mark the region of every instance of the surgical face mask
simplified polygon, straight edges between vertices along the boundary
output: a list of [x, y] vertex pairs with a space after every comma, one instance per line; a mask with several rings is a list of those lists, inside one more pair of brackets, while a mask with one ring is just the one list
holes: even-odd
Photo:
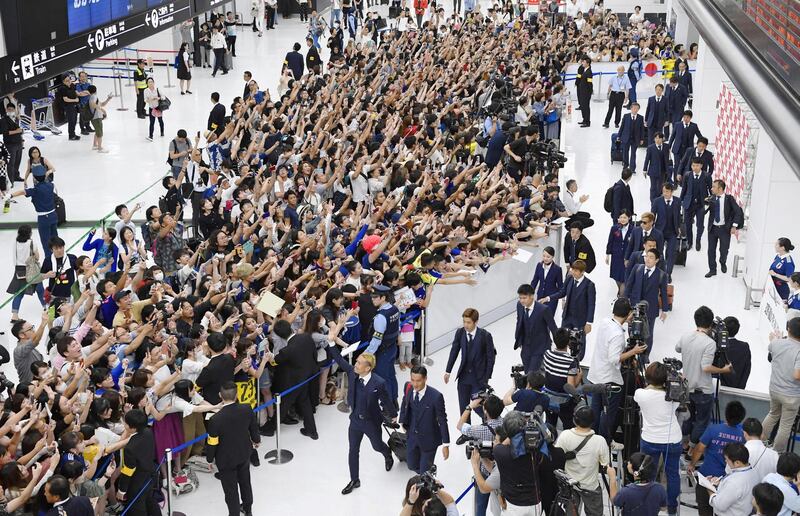
[[163, 281], [164, 277], [164, 276], [163, 272], [157, 272], [153, 274], [153, 279], [157, 281]]
[[726, 464], [725, 469], [725, 475], [730, 475], [732, 471], [732, 470], [728, 464]]

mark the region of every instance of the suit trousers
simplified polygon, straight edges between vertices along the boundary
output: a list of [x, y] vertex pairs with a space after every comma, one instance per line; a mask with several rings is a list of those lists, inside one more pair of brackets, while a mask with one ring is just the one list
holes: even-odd
[[288, 416], [288, 412], [291, 408], [295, 408], [296, 412], [303, 420], [303, 426], [306, 431], [312, 434], [316, 434], [317, 432], [312, 406], [309, 395], [309, 384], [305, 384], [283, 397], [281, 405], [281, 418], [284, 419]]
[[693, 227], [696, 221], [697, 230], [696, 241], [700, 242], [705, 229], [705, 217], [704, 208], [702, 202], [696, 203], [685, 211], [685, 225], [687, 240], [690, 246], [696, 240], [693, 240]]
[[668, 237], [664, 236], [664, 256], [666, 269], [665, 271], [670, 279], [667, 281], [671, 281], [671, 276], [677, 254], [678, 240], [676, 234]]
[[657, 316], [652, 317], [648, 315], [649, 335], [646, 341], [647, 343], [647, 352], [643, 353], [641, 359], [645, 364], [649, 364], [649, 355], [651, 351], [653, 346], [654, 332], [655, 323]]
[[[473, 395], [486, 386], [474, 379], [459, 379], [457, 382], [457, 388], [459, 403], [459, 414], [462, 414], [471, 401]], [[479, 407], [474, 411], [479, 417], [483, 418], [483, 412], [481, 407]]]
[[387, 350], [376, 352], [376, 366], [374, 372], [386, 381], [390, 397], [397, 406], [398, 386], [394, 362], [398, 352], [398, 346], [392, 344]]
[[125, 514], [132, 516], [161, 516], [160, 508], [153, 498], [153, 489], [152, 483], [144, 488], [144, 493], [135, 500], [132, 499], [138, 494], [140, 489], [132, 490], [127, 494], [129, 502], [125, 505]]
[[391, 451], [386, 443], [382, 441], [380, 425], [371, 421], [361, 420], [354, 416], [351, 420], [348, 432], [349, 446], [348, 461], [351, 481], [359, 480], [359, 464], [360, 448], [361, 442], [364, 436], [368, 437], [373, 449], [381, 454], [386, 458], [391, 456]]
[[137, 94], [136, 110], [139, 117], [143, 117], [147, 116], [145, 108], [144, 93], [144, 89], [136, 88]]
[[609, 125], [609, 124], [613, 111], [615, 124], [617, 127], [620, 123], [622, 106], [625, 99], [625, 92], [611, 92], [609, 98], [609, 104], [604, 123], [604, 125]]
[[591, 93], [579, 93], [578, 96], [579, 108], [581, 112], [582, 116], [582, 123], [590, 124], [591, 106]]
[[727, 262], [727, 257], [730, 245], [731, 236], [730, 231], [727, 225], [721, 226], [712, 224], [709, 228], [708, 235], [708, 262], [710, 271], [716, 271], [716, 259], [717, 245], [719, 245], [719, 263], [724, 266]]
[[544, 350], [536, 350], [532, 349], [532, 346], [522, 346], [521, 353], [522, 364], [525, 366], [525, 373], [527, 374], [533, 371], [537, 371], [541, 369], [543, 361]]
[[622, 145], [622, 159], [623, 167], [630, 168], [634, 173], [636, 170], [636, 152], [638, 148], [638, 141], [633, 142], [624, 142]]
[[650, 182], [650, 200], [651, 202], [662, 194], [663, 180], [663, 174], [658, 176], [649, 176]]
[[219, 475], [223, 490], [226, 504], [228, 508], [228, 516], [239, 516], [240, 512], [240, 500], [239, 495], [241, 491], [241, 504], [246, 511], [252, 509], [253, 497], [250, 476], [250, 462], [248, 460], [230, 469], [219, 469]]
[[409, 469], [419, 474], [421, 474], [429, 470], [434, 463], [436, 451], [436, 447], [430, 450], [423, 450], [418, 442], [413, 438], [411, 433], [409, 431], [409, 438], [407, 444], [407, 464]]

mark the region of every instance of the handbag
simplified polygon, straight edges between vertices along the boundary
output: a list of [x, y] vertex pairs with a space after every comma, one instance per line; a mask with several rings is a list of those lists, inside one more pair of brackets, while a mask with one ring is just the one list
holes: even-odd
[[30, 284], [37, 284], [41, 283], [43, 279], [41, 274], [41, 270], [38, 257], [32, 241], [30, 242], [30, 256], [25, 260], [26, 274], [26, 281]]
[[549, 113], [545, 116], [544, 122], [547, 124], [551, 124], [557, 122], [559, 119], [558, 111], [554, 109]]
[[158, 97], [159, 95], [160, 99], [158, 103], [157, 109], [162, 112], [167, 110], [171, 107], [171, 102], [169, 98], [165, 96], [161, 97], [160, 93], [157, 89]]

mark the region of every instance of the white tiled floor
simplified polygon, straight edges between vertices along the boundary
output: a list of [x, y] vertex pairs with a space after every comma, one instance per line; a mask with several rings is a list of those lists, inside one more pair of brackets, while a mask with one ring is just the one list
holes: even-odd
[[[295, 41], [302, 41], [307, 31], [297, 18], [279, 21], [278, 29], [258, 38], [247, 29], [241, 32], [237, 44], [239, 54], [232, 74], [211, 79], [209, 69], [194, 69], [193, 96], [181, 96], [177, 87], [167, 90], [174, 104], [165, 117], [167, 137], [146, 143], [147, 122], [136, 119], [134, 111], [115, 111], [119, 101], [114, 99], [106, 125], [106, 156], [90, 152], [90, 137], [69, 143], [64, 136], [49, 136], [37, 144], [56, 167], [56, 181], [71, 220], [98, 220], [110, 212], [118, 202], [131, 198], [164, 175], [166, 151], [170, 137], [182, 127], [191, 133], [205, 126], [211, 91], [219, 91], [226, 104], [242, 91], [241, 71], [252, 70], [255, 80], [274, 91], [283, 56]], [[387, 515], [398, 513], [406, 480], [412, 475], [401, 463], [389, 473], [384, 472], [382, 459], [365, 444], [362, 448], [362, 488], [345, 497], [338, 493], [347, 482], [347, 416], [330, 407], [322, 406], [316, 415], [321, 438], [314, 442], [300, 435], [297, 427], [284, 427], [284, 446], [295, 453], [293, 462], [280, 466], [265, 464], [252, 471], [255, 491], [255, 514], [286, 514]], [[676, 336], [693, 328], [692, 311], [704, 303], [721, 315], [736, 315], [742, 323], [741, 338], [750, 342], [753, 353], [753, 371], [748, 388], [765, 393], [769, 377], [765, 345], [756, 340], [757, 313], [743, 311], [744, 290], [741, 282], [726, 274], [705, 280], [705, 253], [690, 252], [687, 268], [676, 267], [674, 274], [675, 294], [674, 310], [665, 322], [657, 322], [653, 359], [674, 355]], [[595, 216], [596, 224], [586, 232], [597, 251], [599, 264], [592, 277], [598, 288], [597, 320], [608, 316], [616, 290], [602, 258], [611, 218], [601, 209], [604, 192], [619, 176], [621, 164], [609, 165], [609, 131], [600, 128], [606, 105], [593, 103], [593, 127], [581, 130], [573, 121], [566, 124], [563, 141], [569, 160], [564, 171], [565, 178], [577, 178], [582, 192], [591, 195], [587, 207]], [[202, 475], [200, 491], [175, 500], [175, 509], [191, 515], [224, 515], [224, 503], [217, 480]], [[510, 387], [507, 371], [519, 358], [512, 348], [514, 320], [510, 316], [490, 326], [500, 350], [494, 374], [494, 389], [503, 392]], [[456, 495], [469, 483], [470, 470], [461, 448], [452, 447], [449, 461], [438, 460], [439, 476], [448, 491]], [[442, 375], [447, 352], [434, 355], [435, 364], [429, 368], [431, 384], [445, 393], [455, 441], [456, 398], [455, 385], [443, 385]], [[0, 215], [0, 221], [34, 221], [33, 207], [24, 199], [13, 206], [11, 213]], [[649, 184], [641, 172], [632, 182], [635, 200], [646, 201]], [[36, 318], [39, 307], [34, 298], [25, 298], [21, 313], [24, 318]], [[146, 206], [153, 204], [162, 191], [159, 185], [136, 199]], [[14, 231], [0, 231], [0, 249], [7, 251], [14, 237]], [[0, 262], [0, 278], [10, 278], [12, 268], [6, 255]], [[76, 241], [84, 230], [72, 229], [60, 232], [68, 243]], [[0, 329], [7, 330], [10, 308], [0, 310]], [[101, 94], [112, 89], [111, 82], [101, 79], [96, 81]], [[131, 86], [124, 91], [126, 107], [134, 105]], [[274, 447], [274, 439], [266, 439], [261, 448], [262, 453]], [[469, 514], [471, 503], [469, 496], [458, 508]], [[643, 201], [636, 206], [639, 213], [648, 209]], [[4, 369], [11, 378], [17, 376], [8, 365]], [[160, 83], [164, 77], [164, 70], [155, 72]], [[743, 251], [734, 245], [730, 256]], [[592, 335], [588, 347], [591, 355]]]

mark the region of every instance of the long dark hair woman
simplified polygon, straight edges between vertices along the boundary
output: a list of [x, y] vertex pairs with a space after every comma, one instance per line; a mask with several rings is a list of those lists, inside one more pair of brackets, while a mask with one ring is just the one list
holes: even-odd
[[[36, 293], [42, 306], [45, 307], [44, 290], [42, 283], [43, 278], [40, 273], [37, 277], [29, 277], [29, 269], [38, 271], [42, 255], [37, 245], [32, 238], [32, 229], [30, 225], [24, 224], [19, 227], [13, 248], [12, 262], [14, 266], [14, 272], [6, 292], [15, 296], [12, 302], [12, 312], [11, 323], [19, 319], [18, 313], [24, 296]], [[33, 283], [28, 284], [31, 279]]]
[[192, 77], [191, 70], [192, 66], [188, 50], [188, 46], [186, 42], [182, 43], [176, 59], [177, 71], [177, 76], [180, 82], [181, 95], [188, 94], [193, 94], [190, 90]]

